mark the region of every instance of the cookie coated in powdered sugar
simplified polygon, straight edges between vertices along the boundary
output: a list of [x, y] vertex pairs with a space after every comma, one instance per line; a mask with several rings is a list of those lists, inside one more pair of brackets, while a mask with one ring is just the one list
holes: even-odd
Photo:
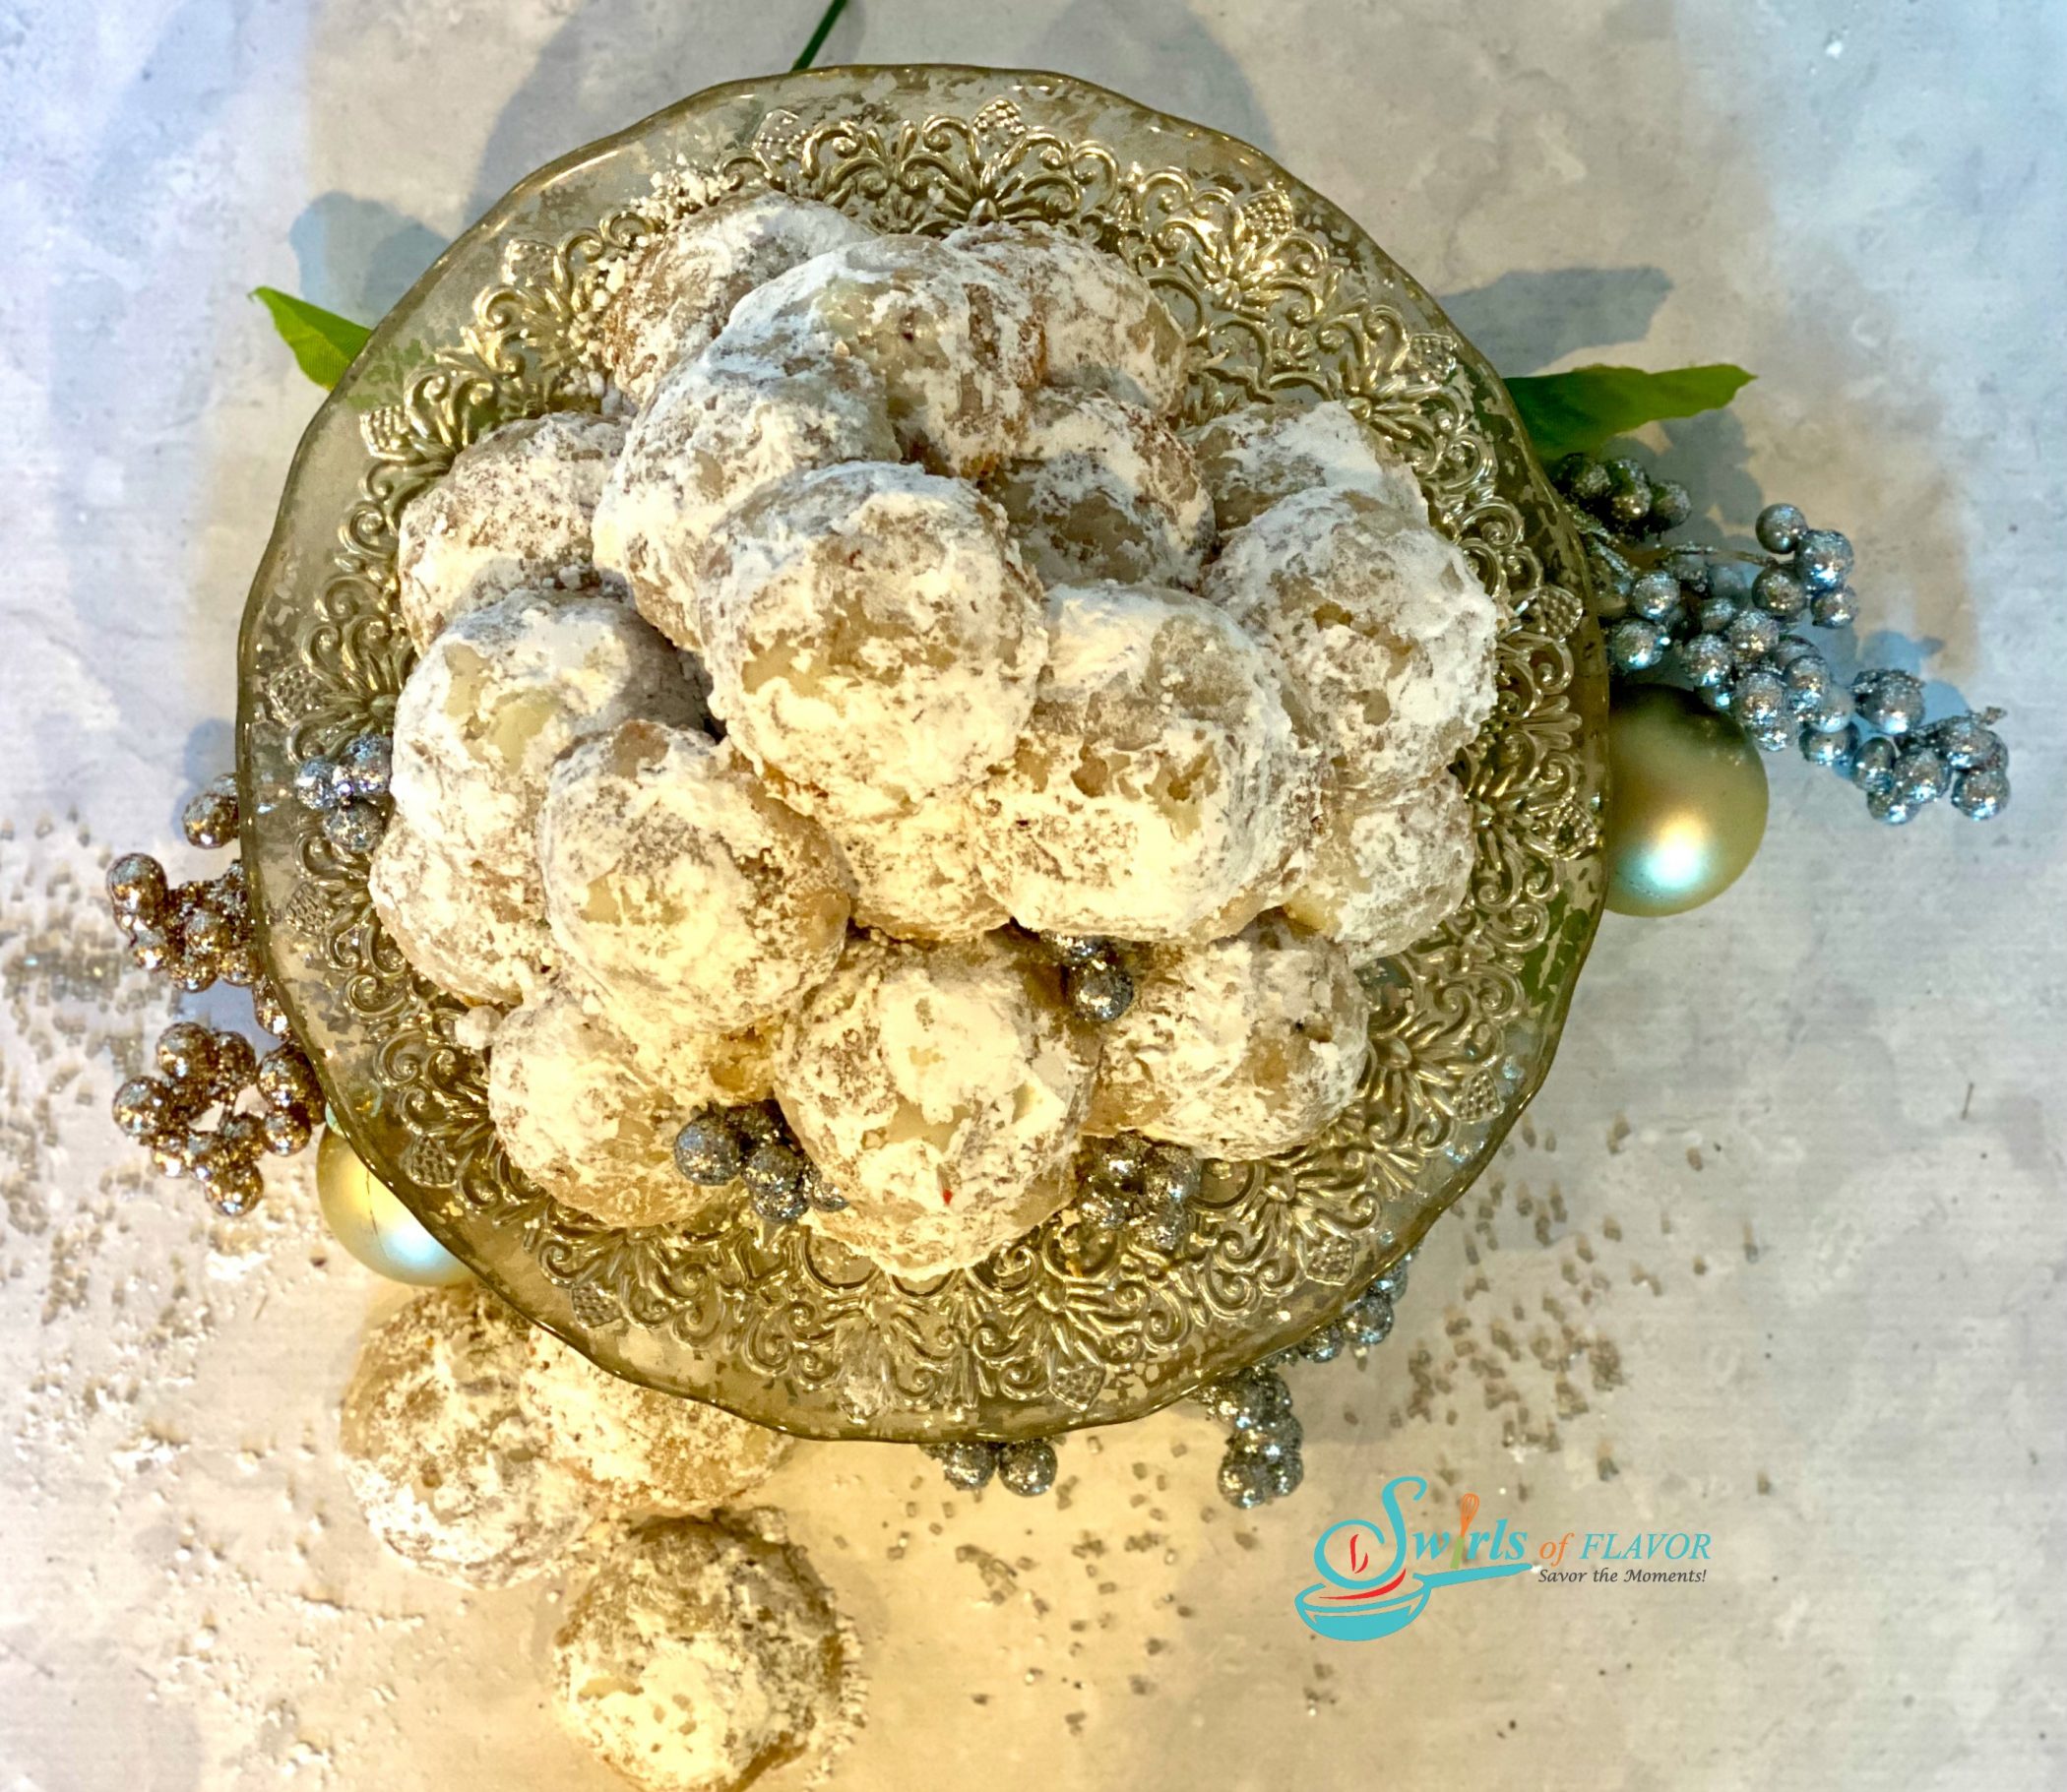
[[1196, 588], [1215, 539], [1213, 508], [1190, 452], [1166, 422], [1147, 408], [1093, 392], [1035, 394], [1018, 453], [982, 480], [982, 487], [1004, 510], [1030, 569], [1048, 587], [1106, 581]]
[[594, 525], [595, 563], [624, 578], [643, 616], [685, 649], [699, 645], [697, 559], [715, 526], [737, 506], [788, 474], [845, 462], [896, 460], [898, 451], [882, 381], [858, 359], [847, 355], [791, 371], [739, 354], [719, 367], [699, 359], [672, 369], [628, 432], [623, 453], [602, 490]]
[[772, 191], [733, 195], [681, 218], [625, 264], [596, 329], [598, 358], [614, 384], [639, 407], [648, 404], [670, 370], [708, 346], [748, 292], [817, 255], [867, 240], [875, 233], [828, 205]]
[[432, 847], [526, 883], [532, 882], [532, 834], [550, 771], [568, 747], [637, 716], [694, 725], [701, 710], [675, 650], [622, 601], [598, 596], [559, 599], [526, 590], [460, 618], [435, 640], [410, 671], [396, 704], [391, 788], [397, 813]]
[[1114, 256], [1054, 226], [1000, 224], [967, 226], [950, 233], [945, 242], [986, 263], [1028, 291], [1045, 337], [1048, 382], [1059, 387], [1103, 393], [1160, 413], [1173, 412], [1183, 395], [1187, 378], [1182, 332], [1146, 280]]
[[939, 941], [970, 939], [1003, 925], [1009, 918], [1005, 906], [980, 884], [974, 849], [974, 822], [966, 793], [956, 793], [869, 819], [828, 813], [823, 819], [855, 880], [854, 923], [901, 939]]
[[1456, 777], [1444, 771], [1402, 792], [1350, 787], [1333, 789], [1324, 802], [1319, 836], [1302, 859], [1297, 884], [1283, 903], [1291, 918], [1340, 942], [1358, 965], [1404, 950], [1426, 936], [1461, 905], [1469, 892], [1475, 845], [1472, 804]]
[[1135, 999], [1124, 1015], [1101, 1030], [1101, 1064], [1089, 1125], [1093, 1133], [1138, 1132], [1220, 1158], [1248, 1159], [1284, 1151], [1312, 1139], [1349, 1103], [1368, 1059], [1368, 1001], [1342, 947], [1274, 913], [1262, 916], [1232, 938], [1204, 946], [1156, 949], [1137, 972]]
[[1133, 941], [1187, 940], [1283, 867], [1309, 826], [1318, 768], [1288, 707], [1281, 668], [1269, 650], [1221, 611], [1195, 597], [1169, 589], [1102, 585], [1054, 589], [1049, 599], [1049, 652], [1032, 714], [1010, 762], [980, 785], [972, 798], [982, 878], [1022, 925], [1036, 931], [1102, 934]]
[[588, 1012], [577, 990], [562, 980], [539, 990], [505, 1017], [492, 1037], [486, 1094], [491, 1118], [512, 1161], [541, 1189], [566, 1205], [612, 1226], [645, 1227], [684, 1220], [711, 1202], [710, 1192], [687, 1182], [673, 1167], [672, 1141], [691, 1111], [717, 1097], [707, 1066], [688, 1056], [669, 1063], [664, 1079], [642, 1064], [629, 1041], [601, 1017]]
[[460, 451], [445, 475], [406, 507], [398, 526], [397, 567], [400, 610], [405, 627], [419, 650], [455, 619], [529, 586], [548, 594], [558, 588], [580, 588], [593, 561], [592, 518], [626, 438], [620, 422], [580, 412], [556, 412], [504, 424]]
[[393, 1551], [420, 1569], [475, 1586], [507, 1586], [548, 1571], [590, 1524], [593, 1505], [592, 1487], [557, 1457], [545, 1427], [524, 1396], [523, 1378], [531, 1357], [530, 1325], [478, 1283], [428, 1292], [413, 1299], [365, 1339], [343, 1401], [339, 1438], [347, 1481], [373, 1532]]
[[925, 237], [896, 234], [822, 255], [773, 279], [744, 298], [706, 353], [714, 368], [738, 359], [799, 371], [846, 354], [858, 358], [884, 381], [901, 448], [935, 471], [967, 476], [982, 472], [1013, 450], [1024, 422], [1028, 396], [1040, 382], [1046, 362], [1041, 329], [1025, 289], [976, 259]]
[[852, 1697], [853, 1639], [801, 1550], [728, 1526], [672, 1518], [630, 1529], [601, 1560], [593, 1582], [575, 1598], [553, 1642], [553, 1674], [562, 1723], [641, 1792], [773, 1792], [805, 1783], [846, 1737], [843, 1708]]
[[968, 943], [929, 946], [857, 935], [834, 973], [808, 995], [785, 1029], [777, 1059], [776, 1095], [797, 1140], [849, 1205], [839, 1212], [810, 1212], [806, 1222], [898, 1275], [926, 1276], [976, 1263], [1060, 1208], [1070, 1192], [1065, 1173], [1089, 1099], [1098, 1043], [1065, 1009], [1058, 972], [1028, 941], [996, 932]]
[[552, 950], [542, 911], [542, 894], [528, 856], [520, 875], [510, 875], [459, 850], [438, 846], [400, 814], [387, 829], [368, 869], [368, 896], [380, 922], [413, 969], [434, 984], [473, 1004], [511, 1005], [538, 980]]
[[1278, 501], [1300, 492], [1321, 489], [1360, 492], [1383, 507], [1397, 528], [1427, 524], [1426, 500], [1409, 466], [1339, 401], [1316, 403], [1261, 403], [1239, 407], [1184, 432], [1213, 500], [1219, 528], [1227, 533], [1249, 524]]
[[782, 777], [784, 795], [805, 807], [872, 817], [970, 785], [1010, 755], [1031, 708], [1046, 646], [1039, 590], [1006, 534], [1002, 514], [970, 485], [902, 463], [859, 463], [794, 475], [728, 516], [710, 539], [702, 561], [701, 616], [714, 709], [744, 752]]
[[1274, 647], [1322, 728], [1339, 773], [1373, 788], [1405, 788], [1447, 765], [1476, 733], [1496, 699], [1494, 648], [1502, 614], [1460, 550], [1428, 527], [1396, 527], [1396, 514], [1361, 492], [1318, 489], [1280, 500], [1250, 524], [1227, 536], [1205, 582], [1206, 596]]
[[618, 1512], [671, 1515], [703, 1515], [756, 1489], [790, 1452], [789, 1438], [704, 1402], [651, 1390], [601, 1369], [540, 1328], [532, 1329], [532, 1357], [524, 1375], [524, 1394], [550, 1434], [556, 1453], [595, 1485], [599, 1499]]
[[834, 966], [846, 937], [852, 886], [835, 845], [819, 827], [777, 800], [736, 751], [690, 730], [640, 721], [582, 744], [557, 765], [538, 821], [536, 844], [554, 944], [606, 1013], [632, 1027], [658, 1011], [685, 1030], [731, 1033], [782, 1016]]

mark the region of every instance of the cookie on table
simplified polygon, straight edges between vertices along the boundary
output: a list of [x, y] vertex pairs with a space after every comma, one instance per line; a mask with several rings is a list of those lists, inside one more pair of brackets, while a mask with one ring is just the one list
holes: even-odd
[[365, 1339], [344, 1399], [340, 1433], [346, 1479], [376, 1536], [400, 1557], [428, 1572], [483, 1588], [514, 1584], [552, 1568], [592, 1521], [594, 1498], [590, 1483], [560, 1462], [522, 1388], [532, 1349], [528, 1323], [480, 1284], [419, 1294]]
[[790, 1764], [823, 1759], [845, 1739], [841, 1714], [852, 1667], [846, 1636], [830, 1594], [799, 1549], [709, 1523], [680, 1519], [653, 1521], [633, 1529], [603, 1559], [592, 1583], [574, 1600], [553, 1643], [554, 1683], [560, 1716], [567, 1727], [641, 1792], [742, 1792]]

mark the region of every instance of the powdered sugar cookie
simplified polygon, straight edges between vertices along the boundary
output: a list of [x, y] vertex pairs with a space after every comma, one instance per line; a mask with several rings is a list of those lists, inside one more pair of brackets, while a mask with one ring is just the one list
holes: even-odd
[[773, 1020], [833, 967], [845, 938], [852, 889], [836, 847], [820, 828], [777, 801], [735, 752], [687, 730], [637, 721], [574, 749], [555, 770], [536, 832], [547, 916], [555, 944], [605, 1011], [635, 1030], [656, 1009], [674, 1015], [683, 1029], [727, 1033]]
[[1004, 510], [1030, 569], [1048, 586], [1109, 581], [1196, 587], [1214, 537], [1212, 505], [1187, 448], [1165, 422], [1146, 408], [1094, 393], [1045, 392], [1034, 396], [1026, 433], [1015, 455], [984, 479], [983, 488]]
[[1065, 1010], [1058, 973], [1027, 943], [1001, 933], [959, 945], [921, 946], [862, 935], [853, 942], [830, 978], [809, 994], [784, 1031], [776, 1069], [777, 1098], [803, 1148], [849, 1204], [838, 1212], [813, 1211], [805, 1221], [895, 1273], [921, 1277], [975, 1263], [1054, 1212], [1068, 1196], [1065, 1174], [1089, 1095], [1098, 1045]]
[[1344, 778], [1376, 789], [1405, 787], [1441, 769], [1470, 741], [1491, 710], [1495, 695], [1494, 649], [1500, 611], [1458, 549], [1428, 528], [1395, 528], [1393, 514], [1363, 493], [1322, 489], [1284, 498], [1226, 538], [1205, 584], [1206, 596], [1275, 647], [1325, 732], [1336, 767]]
[[1246, 1159], [1286, 1150], [1315, 1138], [1354, 1096], [1367, 1057], [1368, 1002], [1341, 946], [1270, 913], [1234, 937], [1200, 947], [1157, 949], [1136, 980], [1135, 1000], [1125, 1014], [1101, 1030], [1102, 1059], [1089, 1126], [1096, 1133], [1134, 1131], [1221, 1158]]
[[982, 262], [924, 236], [887, 236], [816, 257], [762, 286], [741, 301], [708, 352], [712, 365], [777, 363], [793, 372], [850, 354], [875, 371], [887, 387], [891, 415], [903, 449], [935, 470], [962, 476], [982, 471], [1011, 451], [1023, 426], [1028, 394], [1039, 383], [1045, 363], [1041, 329], [1026, 291]]
[[769, 488], [720, 524], [704, 553], [702, 618], [714, 709], [745, 753], [783, 776], [784, 792], [802, 805], [867, 816], [968, 786], [1008, 754], [1030, 710], [1046, 644], [1039, 591], [1006, 536], [1002, 515], [968, 485], [903, 464], [864, 463], [797, 475]]
[[984, 882], [1026, 928], [1151, 941], [1188, 939], [1283, 867], [1311, 827], [1317, 769], [1287, 706], [1281, 670], [1268, 650], [1213, 606], [1175, 591], [1105, 585], [1050, 592], [1048, 655], [1034, 710], [1011, 760], [974, 792], [977, 855]]
[[668, 371], [708, 346], [747, 292], [814, 256], [871, 238], [872, 231], [828, 205], [765, 190], [728, 197], [683, 218], [643, 248], [602, 314], [597, 336], [600, 357], [613, 382], [639, 405], [646, 405]]
[[1115, 257], [1057, 228], [1037, 225], [986, 224], [951, 232], [946, 242], [987, 263], [1030, 292], [1047, 342], [1047, 379], [1056, 386], [1100, 392], [1165, 414], [1175, 408], [1186, 384], [1183, 338], [1174, 320], [1145, 279]]
[[545, 594], [593, 584], [592, 520], [605, 481], [624, 444], [624, 428], [613, 420], [578, 412], [558, 412], [502, 425], [459, 452], [446, 475], [405, 507], [398, 528], [397, 570], [402, 620], [419, 650], [455, 619], [529, 586]]

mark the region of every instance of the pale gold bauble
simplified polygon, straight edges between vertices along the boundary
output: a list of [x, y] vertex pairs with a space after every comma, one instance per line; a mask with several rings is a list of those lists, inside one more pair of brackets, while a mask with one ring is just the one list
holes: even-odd
[[471, 1272], [429, 1233], [389, 1188], [375, 1177], [337, 1129], [327, 1126], [318, 1146], [316, 1171], [320, 1207], [335, 1238], [354, 1259], [376, 1273], [399, 1282], [418, 1286], [457, 1286], [471, 1280]]
[[1724, 892], [1751, 862], [1761, 842], [1767, 819], [1768, 788], [1761, 756], [1736, 723], [1710, 711], [1696, 695], [1667, 686], [1619, 687], [1613, 695], [1607, 733], [1609, 774], [1604, 833], [1609, 882], [1605, 905], [1616, 913], [1648, 917], [1676, 914], [1703, 904]]

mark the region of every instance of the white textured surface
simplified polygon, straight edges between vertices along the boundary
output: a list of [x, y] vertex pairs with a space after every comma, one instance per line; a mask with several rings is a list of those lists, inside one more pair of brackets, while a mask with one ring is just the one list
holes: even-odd
[[[1740, 360], [1762, 376], [1727, 415], [1671, 427], [1667, 463], [1740, 527], [1764, 491], [1856, 534], [1872, 645], [2013, 715], [2018, 802], [1988, 830], [1941, 813], [1882, 834], [1836, 783], [1778, 763], [1770, 842], [1741, 889], [1685, 921], [1605, 927], [1559, 1065], [1487, 1220], [1447, 1224], [1422, 1261], [1400, 1332], [1370, 1366], [1302, 1370], [1310, 1483], [1297, 1503], [1243, 1521], [1214, 1506], [1209, 1428], [1184, 1415], [1066, 1450], [1069, 1506], [944, 1500], [930, 1467], [887, 1451], [803, 1449], [770, 1488], [866, 1638], [876, 1698], [841, 1784], [1048, 1786], [2046, 1786], [2067, 1775], [2062, 1694], [2061, 961], [2066, 372], [2061, 314], [2067, 18], [2048, 6], [1447, 3], [862, 0], [828, 55], [1065, 67], [1253, 139], [1363, 219], [1510, 373], [1574, 359]], [[788, 64], [816, 0], [744, 9], [711, 0], [193, 0], [60, 7], [0, 8], [1, 460], [11, 476], [0, 686], [0, 958], [4, 1146], [0, 1393], [0, 1785], [41, 1791], [473, 1783], [602, 1792], [615, 1782], [553, 1726], [542, 1674], [554, 1613], [530, 1590], [468, 1598], [378, 1559], [351, 1511], [331, 1452], [354, 1329], [391, 1298], [320, 1239], [303, 1180], [281, 1176], [267, 1225], [217, 1235], [110, 1148], [98, 1043], [68, 1023], [96, 1005], [45, 973], [83, 953], [59, 873], [94, 874], [66, 813], [119, 845], [170, 838], [179, 794], [227, 762], [231, 633], [310, 395], [242, 293], [261, 279], [365, 314], [529, 166], [706, 83]], [[1313, 1533], [1403, 1468], [1445, 1473], [1531, 1529], [1707, 1529], [1716, 1566], [1701, 1587], [1495, 1586], [1450, 1593], [1401, 1638], [1356, 1647], [1308, 1638], [1290, 1613]]]

